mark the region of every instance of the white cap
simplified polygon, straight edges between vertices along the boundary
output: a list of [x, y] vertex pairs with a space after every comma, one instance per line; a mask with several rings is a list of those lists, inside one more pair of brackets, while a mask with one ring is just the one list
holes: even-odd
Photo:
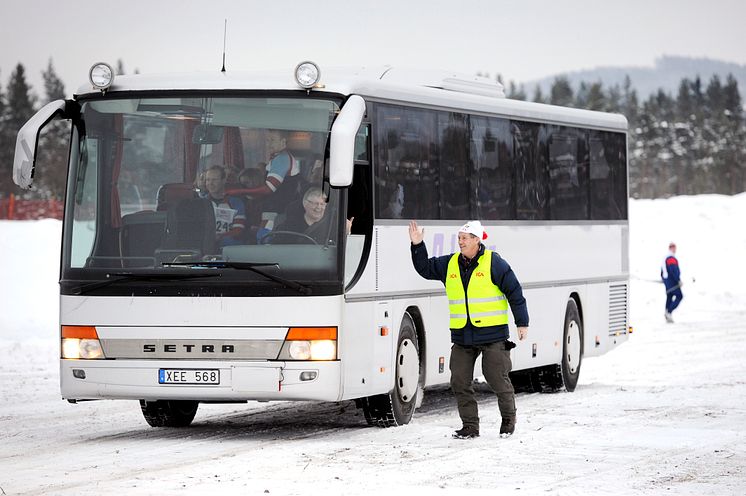
[[474, 220], [476, 221], [470, 221], [461, 227], [458, 231], [460, 233], [462, 232], [471, 234], [483, 240], [487, 239], [488, 235], [484, 230], [482, 225], [480, 221]]

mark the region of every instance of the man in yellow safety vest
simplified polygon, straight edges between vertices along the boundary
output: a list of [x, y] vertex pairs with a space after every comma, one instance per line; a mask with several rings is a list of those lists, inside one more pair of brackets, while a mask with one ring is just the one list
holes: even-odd
[[470, 221], [458, 230], [459, 253], [429, 258], [424, 241], [424, 228], [420, 228], [415, 221], [411, 221], [409, 228], [413, 266], [423, 278], [444, 282], [449, 305], [452, 348], [450, 360], [451, 386], [455, 394], [463, 426], [453, 434], [457, 438], [473, 438], [479, 436], [479, 423], [478, 408], [474, 393], [473, 380], [475, 361], [482, 354], [482, 368], [485, 379], [497, 395], [501, 416], [500, 437], [511, 436], [515, 430], [516, 416], [514, 390], [508, 374], [512, 367], [509, 351], [516, 345], [509, 340], [508, 305], [512, 311], [520, 341], [525, 339], [528, 332], [529, 319], [527, 307], [520, 283], [508, 263], [495, 252], [487, 249], [481, 242], [488, 237], [479, 221]]

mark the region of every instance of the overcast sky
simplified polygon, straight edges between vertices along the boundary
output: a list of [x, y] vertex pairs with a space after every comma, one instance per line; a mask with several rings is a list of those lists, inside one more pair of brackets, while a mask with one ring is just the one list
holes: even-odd
[[473, 74], [477, 72], [502, 73], [506, 80], [527, 81], [562, 72], [605, 66], [651, 66], [657, 57], [668, 55], [707, 57], [746, 65], [746, 0], [629, 0], [612, 2], [596, 0], [326, 0], [319, 2], [288, 0], [181, 0], [129, 0], [122, 2], [82, 0], [1, 0], [0, 5], [0, 87], [3, 91], [16, 64], [21, 61], [36, 92], [43, 93], [40, 74], [50, 57], [69, 94], [87, 81], [87, 71], [93, 62], [123, 60], [126, 71], [155, 72], [208, 71], [221, 69], [224, 18], [228, 20], [227, 39], [227, 69], [293, 68], [298, 61], [310, 59], [324, 66], [379, 66], [436, 67]]

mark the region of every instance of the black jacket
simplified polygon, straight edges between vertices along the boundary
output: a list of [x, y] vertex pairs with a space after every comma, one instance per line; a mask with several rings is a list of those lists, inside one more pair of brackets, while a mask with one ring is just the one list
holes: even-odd
[[[508, 263], [493, 251], [491, 269], [491, 280], [505, 295], [509, 303], [517, 327], [528, 327], [529, 319], [526, 301], [523, 296], [521, 286]], [[451, 330], [451, 339], [453, 343], [465, 346], [480, 345], [507, 340], [509, 336], [508, 325], [502, 325], [478, 328], [472, 324], [468, 318], [465, 327], [461, 329]], [[428, 258], [425, 242], [411, 246], [412, 260], [415, 269], [424, 279], [438, 280], [445, 284], [448, 264], [452, 255]], [[461, 276], [465, 292], [473, 271], [486, 248], [481, 244], [477, 256], [468, 262], [460, 254], [458, 259]]]

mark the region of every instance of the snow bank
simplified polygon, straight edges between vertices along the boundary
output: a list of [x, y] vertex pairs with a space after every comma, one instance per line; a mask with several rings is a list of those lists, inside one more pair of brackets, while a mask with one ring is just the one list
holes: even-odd
[[30, 221], [0, 221], [0, 273], [2, 277], [0, 284], [0, 339], [13, 340], [55, 340], [59, 334], [58, 322], [59, 314], [59, 289], [58, 285], [61, 247], [61, 221], [46, 219]]

